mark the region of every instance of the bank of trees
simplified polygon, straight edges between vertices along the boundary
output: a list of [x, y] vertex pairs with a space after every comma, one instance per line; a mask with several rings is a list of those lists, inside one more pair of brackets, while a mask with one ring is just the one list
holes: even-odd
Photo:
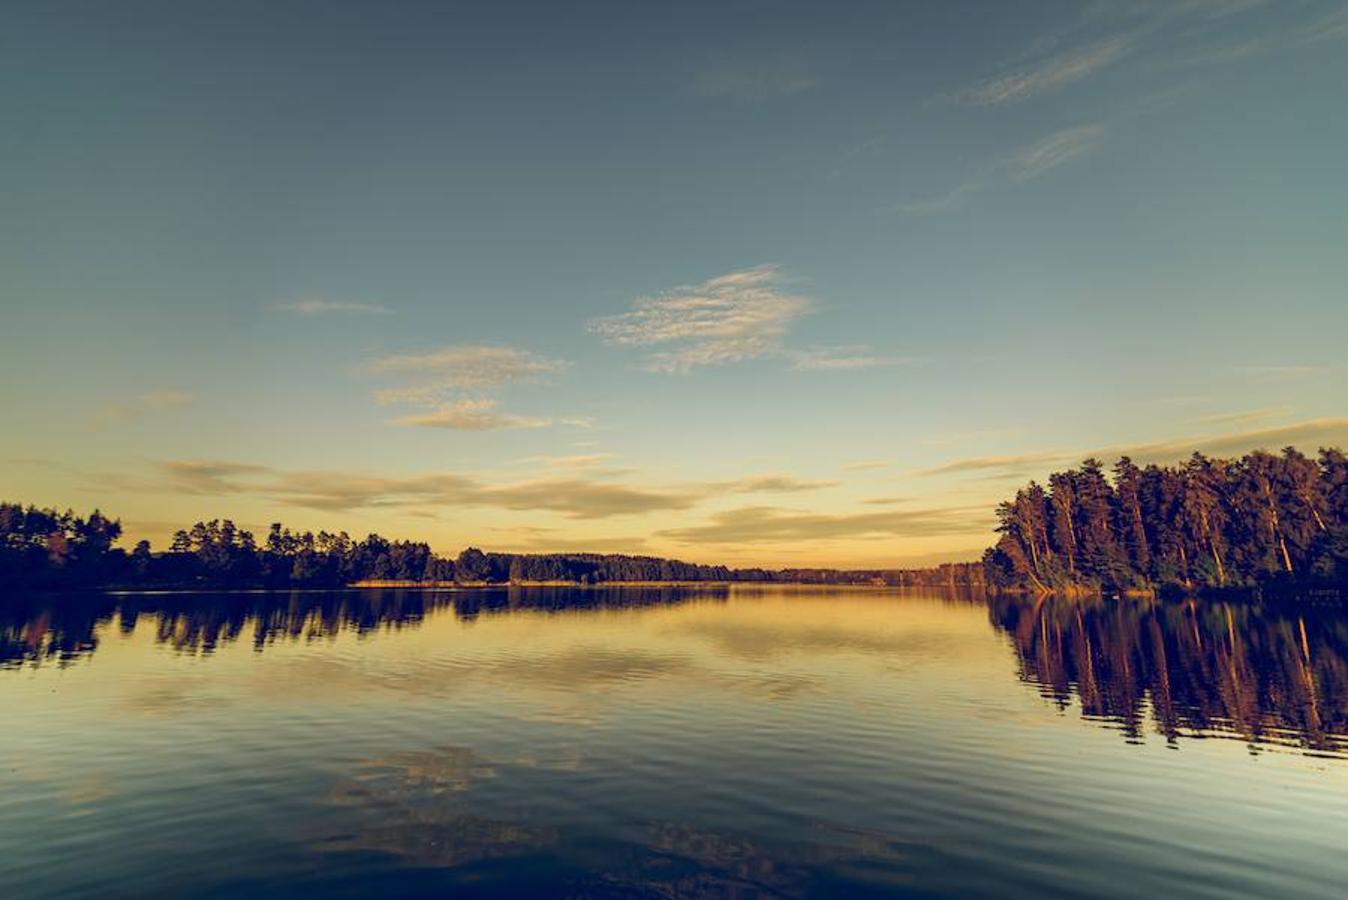
[[64, 512], [0, 502], [0, 585], [34, 586], [83, 585], [101, 583], [120, 573], [127, 560], [125, 552], [112, 546], [121, 537], [121, 524], [96, 510], [85, 518], [69, 510]]
[[1229, 588], [1348, 583], [1348, 460], [1340, 449], [1322, 449], [1314, 459], [1289, 446], [1277, 455], [1258, 450], [1238, 459], [1217, 459], [1195, 453], [1180, 466], [1138, 466], [1125, 456], [1107, 474], [1100, 460], [1088, 459], [1078, 468], [1050, 475], [1047, 486], [1032, 482], [998, 508], [1000, 540], [984, 557], [990, 582], [996, 586], [1048, 590], [1077, 589], [1131, 590]]
[[978, 564], [955, 564], [932, 570], [868, 570], [731, 568], [721, 565], [702, 565], [658, 557], [592, 553], [536, 554], [496, 553], [469, 547], [453, 558], [438, 556], [425, 542], [390, 540], [373, 533], [358, 541], [345, 532], [294, 532], [278, 523], [261, 539], [227, 519], [198, 523], [175, 534], [168, 549], [158, 552], [144, 539], [128, 552], [114, 545], [121, 535], [121, 524], [96, 511], [88, 516], [15, 504], [0, 504], [0, 588], [153, 587], [337, 587], [361, 582], [480, 583], [554, 582], [592, 584], [619, 582], [779, 582], [830, 584], [980, 584], [984, 569]]

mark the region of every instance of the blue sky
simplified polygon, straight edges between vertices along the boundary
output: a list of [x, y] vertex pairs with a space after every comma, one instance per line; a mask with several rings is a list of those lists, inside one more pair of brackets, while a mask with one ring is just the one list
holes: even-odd
[[990, 504], [1020, 482], [1095, 451], [1169, 460], [1197, 447], [1232, 453], [1262, 445], [1345, 443], [1348, 321], [1348, 115], [1348, 4], [1313, 0], [1120, 2], [582, 4], [315, 3], [9, 3], [0, 93], [6, 124], [0, 144], [0, 412], [10, 424], [0, 494], [27, 501], [108, 509], [154, 540], [203, 515], [429, 538], [437, 548], [636, 550], [710, 561], [876, 565], [970, 557], [989, 541]]

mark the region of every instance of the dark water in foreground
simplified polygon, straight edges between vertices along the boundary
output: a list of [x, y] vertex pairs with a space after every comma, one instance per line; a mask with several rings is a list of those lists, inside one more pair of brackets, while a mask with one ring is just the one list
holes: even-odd
[[0, 601], [0, 896], [523, 896], [776, 897], [1005, 895], [1343, 897], [1348, 880], [1348, 616], [1339, 608], [1280, 609], [1218, 604], [1094, 604], [976, 599], [888, 590], [560, 590], [110, 596]]

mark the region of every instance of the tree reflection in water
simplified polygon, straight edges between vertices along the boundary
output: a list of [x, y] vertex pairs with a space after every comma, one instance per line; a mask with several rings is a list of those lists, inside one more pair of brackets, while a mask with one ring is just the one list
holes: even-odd
[[1293, 746], [1337, 755], [1348, 750], [1348, 618], [1339, 606], [1298, 605], [1293, 606], [1191, 601], [1168, 603], [999, 596], [988, 601], [992, 622], [1009, 635], [1019, 658], [1020, 676], [1064, 709], [1076, 698], [1084, 717], [1118, 723], [1129, 740], [1143, 740], [1149, 718], [1168, 743], [1176, 744], [1181, 737], [1230, 737], [1245, 740], [1254, 752], [1262, 745]]
[[522, 610], [557, 612], [590, 609], [619, 609], [676, 604], [694, 601], [723, 601], [729, 596], [726, 587], [669, 586], [584, 589], [541, 587], [445, 591], [406, 589], [325, 591], [116, 594], [93, 592], [84, 594], [0, 596], [0, 667], [51, 662], [66, 664], [96, 651], [98, 629], [116, 620], [122, 633], [132, 633], [141, 617], [154, 618], [157, 641], [183, 652], [206, 654], [248, 635], [258, 651], [278, 641], [327, 639], [348, 631], [360, 634], [418, 626], [430, 613], [449, 608], [460, 619], [471, 620], [481, 615]]
[[[1348, 616], [1340, 606], [1227, 603], [1211, 601], [1162, 602], [1001, 596], [986, 599], [992, 624], [1012, 638], [1022, 678], [1064, 709], [1076, 699], [1084, 717], [1117, 724], [1131, 741], [1144, 739], [1149, 718], [1172, 745], [1182, 737], [1235, 737], [1251, 745], [1284, 745], [1337, 755], [1348, 751]], [[510, 588], [456, 591], [390, 590], [259, 593], [20, 595], [0, 599], [0, 667], [67, 663], [96, 652], [100, 630], [113, 623], [129, 634], [143, 616], [153, 620], [157, 641], [184, 653], [209, 654], [219, 646], [247, 638], [259, 652], [276, 642], [324, 640], [348, 631], [360, 634], [418, 626], [429, 614], [444, 609], [463, 619], [521, 610], [560, 612], [726, 601], [727, 588], [670, 586], [643, 588]], [[971, 603], [979, 600], [952, 594], [950, 602]]]

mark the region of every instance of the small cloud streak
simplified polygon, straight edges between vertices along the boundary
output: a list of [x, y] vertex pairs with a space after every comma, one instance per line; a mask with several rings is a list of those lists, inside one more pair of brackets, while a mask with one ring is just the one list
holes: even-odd
[[590, 480], [578, 477], [546, 478], [492, 485], [456, 473], [436, 473], [404, 477], [385, 477], [355, 472], [283, 470], [261, 465], [219, 460], [184, 460], [159, 463], [158, 478], [133, 484], [136, 489], [167, 491], [197, 495], [257, 495], [285, 505], [330, 511], [365, 509], [393, 509], [432, 515], [437, 507], [486, 507], [518, 511], [551, 511], [572, 519], [593, 519], [691, 508], [707, 494], [701, 489], [658, 489]]
[[914, 361], [907, 358], [877, 354], [867, 345], [851, 345], [849, 346], [817, 347], [793, 353], [794, 361], [792, 368], [807, 371], [842, 371], [869, 368], [909, 365]]
[[765, 265], [724, 275], [694, 285], [677, 287], [660, 295], [638, 298], [629, 312], [597, 319], [591, 323], [591, 330], [611, 345], [643, 347], [672, 344], [674, 349], [653, 354], [646, 363], [649, 371], [682, 374], [700, 366], [718, 365], [782, 354], [782, 339], [797, 319], [809, 312], [811, 305], [807, 298], [784, 291], [777, 266]]
[[127, 490], [207, 496], [257, 496], [288, 506], [333, 511], [389, 509], [422, 517], [467, 507], [553, 512], [572, 519], [593, 519], [689, 509], [718, 496], [755, 493], [797, 493], [836, 486], [839, 482], [804, 480], [781, 474], [768, 474], [727, 481], [650, 486], [614, 481], [610, 470], [545, 471], [538, 477], [492, 484], [471, 476], [446, 471], [393, 478], [359, 471], [289, 470], [260, 464], [216, 459], [167, 460], [156, 464], [154, 477], [140, 479], [101, 473], [98, 481]]
[[390, 315], [394, 311], [384, 305], [349, 302], [332, 301], [320, 298], [306, 298], [295, 302], [275, 307], [278, 311], [287, 312], [305, 316], [316, 316], [333, 314], [342, 315]]
[[1276, 450], [1288, 445], [1317, 446], [1342, 445], [1348, 442], [1348, 418], [1320, 418], [1282, 426], [1216, 435], [1202, 435], [1162, 441], [1116, 445], [1086, 450], [1061, 450], [1039, 451], [1013, 455], [973, 457], [961, 459], [914, 472], [918, 476], [936, 476], [980, 473], [991, 479], [1023, 478], [1041, 475], [1052, 466], [1069, 465], [1089, 457], [1111, 460], [1127, 455], [1139, 464], [1156, 463], [1173, 463], [1196, 451], [1216, 456], [1234, 456], [1256, 449]]
[[516, 347], [487, 345], [451, 345], [428, 353], [391, 355], [372, 360], [364, 366], [367, 372], [378, 375], [424, 375], [434, 377], [434, 386], [450, 388], [491, 388], [513, 382], [562, 372], [570, 365], [566, 361], [545, 358]]
[[797, 95], [812, 90], [818, 86], [818, 81], [801, 60], [792, 56], [782, 54], [774, 57], [753, 59], [739, 56], [709, 63], [696, 73], [694, 84], [696, 92], [705, 97], [731, 99], [742, 102], [753, 103]]
[[749, 544], [838, 539], [858, 539], [901, 537], [919, 537], [990, 532], [992, 525], [991, 511], [984, 507], [958, 507], [829, 515], [761, 506], [719, 512], [712, 515], [707, 524], [663, 531], [658, 535], [683, 543], [712, 544]]
[[971, 473], [975, 472], [998, 471], [1009, 476], [1031, 471], [1072, 458], [1074, 454], [1060, 451], [1043, 451], [1030, 453], [1007, 455], [993, 455], [963, 458], [936, 466], [916, 471], [914, 475], [925, 476], [934, 476]]
[[1100, 142], [1105, 133], [1104, 127], [1096, 123], [1061, 130], [1034, 144], [1023, 149], [1012, 158], [1007, 169], [1010, 179], [1017, 183], [1023, 183], [1038, 177], [1094, 149]]
[[1270, 381], [1280, 381], [1327, 375], [1336, 368], [1341, 368], [1342, 364], [1338, 366], [1311, 364], [1272, 364], [1270, 365], [1243, 365], [1235, 367], [1237, 371], [1255, 379]]
[[723, 483], [714, 486], [721, 486], [733, 493], [791, 493], [818, 490], [838, 486], [842, 482], [834, 480], [805, 480], [783, 475], [761, 475]]
[[524, 462], [540, 464], [554, 468], [589, 468], [615, 459], [618, 455], [611, 453], [592, 453], [588, 454], [577, 454], [562, 456], [537, 456], [525, 458]]
[[1292, 413], [1292, 409], [1288, 407], [1268, 407], [1256, 409], [1203, 416], [1200, 421], [1206, 424], [1230, 425], [1237, 424], [1251, 424], [1286, 417]]
[[985, 167], [982, 171], [943, 194], [902, 204], [896, 207], [897, 211], [912, 214], [936, 214], [954, 211], [964, 207], [974, 196], [986, 190], [1005, 184], [1021, 185], [1039, 178], [1094, 151], [1102, 142], [1107, 132], [1106, 127], [1096, 122], [1059, 130]]
[[468, 398], [440, 406], [434, 411], [409, 415], [393, 419], [390, 423], [396, 425], [473, 431], [548, 427], [555, 423], [551, 419], [523, 416], [497, 412], [497, 401], [486, 398]]
[[139, 400], [142, 405], [148, 409], [161, 410], [179, 409], [193, 404], [196, 398], [193, 394], [176, 390], [156, 390], [140, 395]]
[[1046, 92], [1058, 89], [1087, 77], [1122, 60], [1134, 48], [1133, 38], [1120, 35], [1083, 47], [1073, 49], [1025, 68], [1003, 74], [960, 91], [955, 96], [956, 100], [963, 103], [982, 106], [993, 106], [1022, 102]]
[[589, 427], [588, 420], [524, 416], [498, 411], [498, 400], [489, 397], [463, 396], [463, 392], [498, 389], [515, 382], [534, 380], [564, 371], [570, 365], [566, 361], [546, 358], [516, 347], [488, 345], [450, 345], [430, 352], [384, 356], [365, 363], [364, 373], [379, 376], [399, 376], [413, 379], [402, 384], [376, 390], [373, 395], [378, 404], [424, 407], [426, 411], [396, 417], [388, 423], [394, 425], [469, 431], [540, 428], [561, 424]]
[[141, 418], [151, 413], [178, 410], [192, 405], [197, 400], [193, 394], [173, 389], [160, 389], [144, 393], [128, 401], [111, 402], [103, 405], [95, 412], [89, 426], [97, 430], [124, 424]]
[[877, 460], [862, 460], [845, 464], [841, 467], [845, 471], [864, 471], [888, 468], [894, 466], [895, 462], [891, 460]]

